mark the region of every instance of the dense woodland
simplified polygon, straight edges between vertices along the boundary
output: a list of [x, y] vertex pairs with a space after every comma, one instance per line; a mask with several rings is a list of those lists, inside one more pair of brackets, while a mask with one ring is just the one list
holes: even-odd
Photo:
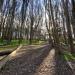
[[8, 44], [13, 40], [18, 40], [19, 45], [23, 40], [28, 40], [29, 44], [32, 44], [34, 40], [41, 41], [39, 40], [47, 41], [54, 47], [58, 50], [59, 53], [61, 53], [61, 45], [67, 46], [70, 50], [71, 53], [75, 53], [75, 46], [74, 48], [75, 42], [75, 0], [0, 0], [0, 41], [1, 43], [5, 42], [5, 45]]

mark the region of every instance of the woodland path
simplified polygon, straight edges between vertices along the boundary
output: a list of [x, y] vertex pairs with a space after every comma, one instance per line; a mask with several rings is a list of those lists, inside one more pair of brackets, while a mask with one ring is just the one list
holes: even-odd
[[34, 45], [31, 45], [27, 46], [23, 46], [22, 48], [12, 55], [12, 59], [6, 63], [6, 64], [3, 68], [0, 73], [0, 75], [73, 75], [73, 73], [69, 67], [68, 66], [66, 62], [62, 57], [61, 59], [61, 56], [56, 55], [55, 49], [50, 48], [50, 46], [48, 45], [37, 45], [39, 46]]

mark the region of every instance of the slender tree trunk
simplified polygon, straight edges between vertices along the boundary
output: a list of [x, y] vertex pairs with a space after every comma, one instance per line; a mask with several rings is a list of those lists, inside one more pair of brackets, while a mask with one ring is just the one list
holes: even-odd
[[[63, 36], [64, 36], [64, 43], [67, 44], [67, 38], [66, 38], [65, 18], [64, 18], [64, 14], [62, 13], [62, 20], [63, 20]], [[63, 11], [62, 11], [63, 12]]]
[[31, 20], [30, 31], [30, 35], [29, 44], [32, 44], [33, 38], [33, 19], [34, 21], [33, 12], [33, 0], [31, 2]]
[[31, 18], [31, 22], [30, 31], [30, 35], [29, 44], [32, 44], [33, 36], [33, 18]]
[[56, 30], [57, 25], [55, 23], [53, 13], [53, 8], [51, 2], [52, 4], [51, 0], [50, 1], [50, 5], [51, 13], [52, 17], [51, 15], [52, 18], [54, 30], [53, 28], [53, 35], [55, 47], [58, 51], [56, 52], [60, 54], [61, 53], [60, 48], [60, 44], [58, 35], [57, 28]]
[[8, 23], [7, 21], [8, 26], [7, 35], [6, 35], [8, 39], [7, 38], [9, 44], [12, 39], [13, 31], [13, 27], [14, 17], [16, 4], [16, 0], [13, 0], [12, 6], [9, 8], [9, 11], [8, 15], [9, 13], [8, 19]]
[[72, 4], [72, 23], [74, 36], [75, 39], [75, 0], [71, 0]]
[[66, 19], [67, 28], [68, 36], [68, 40], [70, 47], [71, 53], [74, 53], [75, 52], [73, 44], [72, 32], [71, 31], [70, 21], [68, 9], [68, 0], [66, 0], [66, 4], [64, 1], [65, 0], [62, 0], [64, 11]]
[[0, 0], [0, 9], [1, 11], [2, 7], [4, 0]]
[[24, 23], [26, 16], [26, 11], [28, 6], [29, 0], [22, 0], [23, 2], [21, 10], [21, 15], [22, 19], [21, 24], [20, 34], [19, 43], [21, 43], [23, 39], [24, 31]]
[[0, 20], [1, 18], [0, 25], [0, 37], [1, 39], [1, 35], [2, 31], [1, 33], [2, 28], [3, 18], [3, 14], [5, 13], [2, 12], [2, 8], [4, 0], [0, 0], [0, 13], [1, 11]]

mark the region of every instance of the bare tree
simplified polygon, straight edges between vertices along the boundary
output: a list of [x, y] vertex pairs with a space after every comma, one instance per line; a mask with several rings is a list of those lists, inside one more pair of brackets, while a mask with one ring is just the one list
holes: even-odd
[[4, 0], [0, 0], [0, 10], [1, 10]]
[[71, 0], [72, 4], [72, 23], [74, 36], [75, 38], [75, 0]]
[[19, 44], [21, 42], [23, 38], [24, 32], [22, 31], [24, 31], [23, 27], [24, 29], [24, 24], [26, 16], [26, 11], [28, 6], [29, 0], [22, 0], [23, 4], [22, 2], [21, 14], [21, 24], [20, 35], [20, 39]]
[[68, 35], [68, 41], [70, 46], [71, 52], [72, 53], [74, 53], [74, 49], [73, 42], [71, 29], [70, 22], [69, 14], [68, 9], [68, 0], [66, 0], [66, 2], [63, 1], [65, 0], [62, 0], [64, 10], [64, 14], [66, 18], [66, 23]]

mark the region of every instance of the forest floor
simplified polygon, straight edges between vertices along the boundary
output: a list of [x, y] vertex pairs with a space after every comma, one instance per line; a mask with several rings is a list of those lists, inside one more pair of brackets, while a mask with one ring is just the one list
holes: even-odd
[[0, 73], [0, 75], [75, 75], [69, 67], [64, 59], [60, 56], [56, 55], [55, 49], [51, 49], [49, 45], [44, 45], [40, 46], [42, 45], [34, 46], [36, 45], [32, 45], [30, 46], [24, 46], [14, 54], [12, 55], [12, 59], [6, 63], [6, 64], [2, 69]]

